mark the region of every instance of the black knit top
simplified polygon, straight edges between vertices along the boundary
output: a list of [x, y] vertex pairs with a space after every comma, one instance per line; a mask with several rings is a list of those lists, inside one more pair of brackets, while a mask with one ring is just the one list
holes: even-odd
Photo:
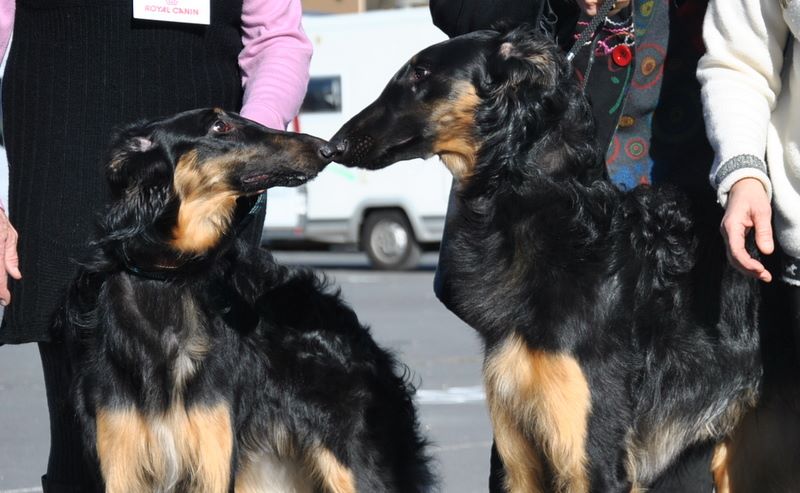
[[7, 307], [0, 333], [0, 344], [52, 340], [49, 330], [54, 312], [76, 270], [76, 260], [83, 258], [108, 195], [101, 162], [114, 127], [145, 117], [152, 118], [198, 107], [216, 106], [235, 111], [240, 110], [242, 93], [237, 57], [241, 49], [241, 1], [212, 0], [211, 26], [203, 26], [133, 20], [131, 0], [17, 0], [14, 34], [3, 85], [3, 113], [6, 143], [10, 167], [9, 190], [9, 215], [19, 234], [20, 269], [25, 277], [20, 281], [11, 280], [12, 303]]

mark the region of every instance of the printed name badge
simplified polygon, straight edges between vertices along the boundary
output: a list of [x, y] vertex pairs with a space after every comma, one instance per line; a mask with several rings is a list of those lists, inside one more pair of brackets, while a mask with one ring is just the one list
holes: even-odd
[[137, 19], [172, 22], [198, 24], [202, 24], [206, 25], [210, 24], [210, 0], [133, 0], [133, 17]]

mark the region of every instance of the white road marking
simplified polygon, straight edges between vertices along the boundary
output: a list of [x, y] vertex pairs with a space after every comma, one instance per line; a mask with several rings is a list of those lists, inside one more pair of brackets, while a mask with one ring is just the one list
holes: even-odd
[[475, 448], [482, 449], [490, 449], [492, 445], [492, 441], [478, 441], [474, 442], [468, 442], [456, 444], [448, 445], [433, 445], [429, 448], [433, 451], [438, 452], [447, 452], [464, 450], [475, 449]]
[[416, 393], [416, 400], [418, 404], [425, 405], [441, 405], [458, 404], [485, 401], [485, 392], [481, 386], [473, 386], [471, 387], [453, 387], [441, 390], [419, 389]]

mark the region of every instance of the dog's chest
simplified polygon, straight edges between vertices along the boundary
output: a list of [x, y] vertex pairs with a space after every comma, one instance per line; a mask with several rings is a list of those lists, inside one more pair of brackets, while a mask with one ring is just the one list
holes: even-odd
[[[214, 335], [214, 322], [210, 317], [205, 303], [189, 288], [179, 288], [164, 284], [146, 284], [137, 279], [122, 277], [110, 286], [107, 306], [110, 313], [106, 318], [112, 321], [99, 333], [105, 347], [101, 350], [114, 365], [122, 365], [136, 382], [134, 395], [128, 396], [140, 403], [163, 408], [170, 402], [151, 402], [151, 395], [169, 395], [169, 400], [182, 396], [197, 378], [210, 358], [217, 352], [213, 350], [219, 343]], [[113, 332], [117, 335], [113, 337], [104, 336], [103, 332]]]
[[165, 326], [163, 333], [165, 348], [168, 348], [168, 366], [170, 370], [170, 383], [175, 391], [181, 392], [188, 382], [196, 375], [201, 363], [208, 353], [211, 345], [211, 340], [207, 330], [208, 322], [201, 313], [195, 298], [186, 295], [180, 302], [180, 315], [174, 320], [173, 325]]

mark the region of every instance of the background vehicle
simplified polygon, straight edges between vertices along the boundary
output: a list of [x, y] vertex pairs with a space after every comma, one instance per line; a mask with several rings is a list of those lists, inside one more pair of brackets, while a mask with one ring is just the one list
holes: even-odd
[[[275, 244], [303, 241], [327, 245], [354, 245], [366, 252], [373, 266], [382, 269], [404, 269], [416, 267], [421, 249], [438, 245], [441, 239], [449, 192], [452, 179], [448, 171], [435, 158], [424, 161], [419, 159], [378, 171], [368, 171], [332, 164], [315, 180], [300, 188], [278, 188], [270, 190], [264, 234], [265, 241]], [[394, 73], [419, 50], [447, 38], [432, 24], [428, 8], [411, 8], [362, 13], [304, 17], [304, 28], [314, 45], [309, 87], [301, 112], [291, 129], [329, 139], [342, 124], [374, 100]]]

